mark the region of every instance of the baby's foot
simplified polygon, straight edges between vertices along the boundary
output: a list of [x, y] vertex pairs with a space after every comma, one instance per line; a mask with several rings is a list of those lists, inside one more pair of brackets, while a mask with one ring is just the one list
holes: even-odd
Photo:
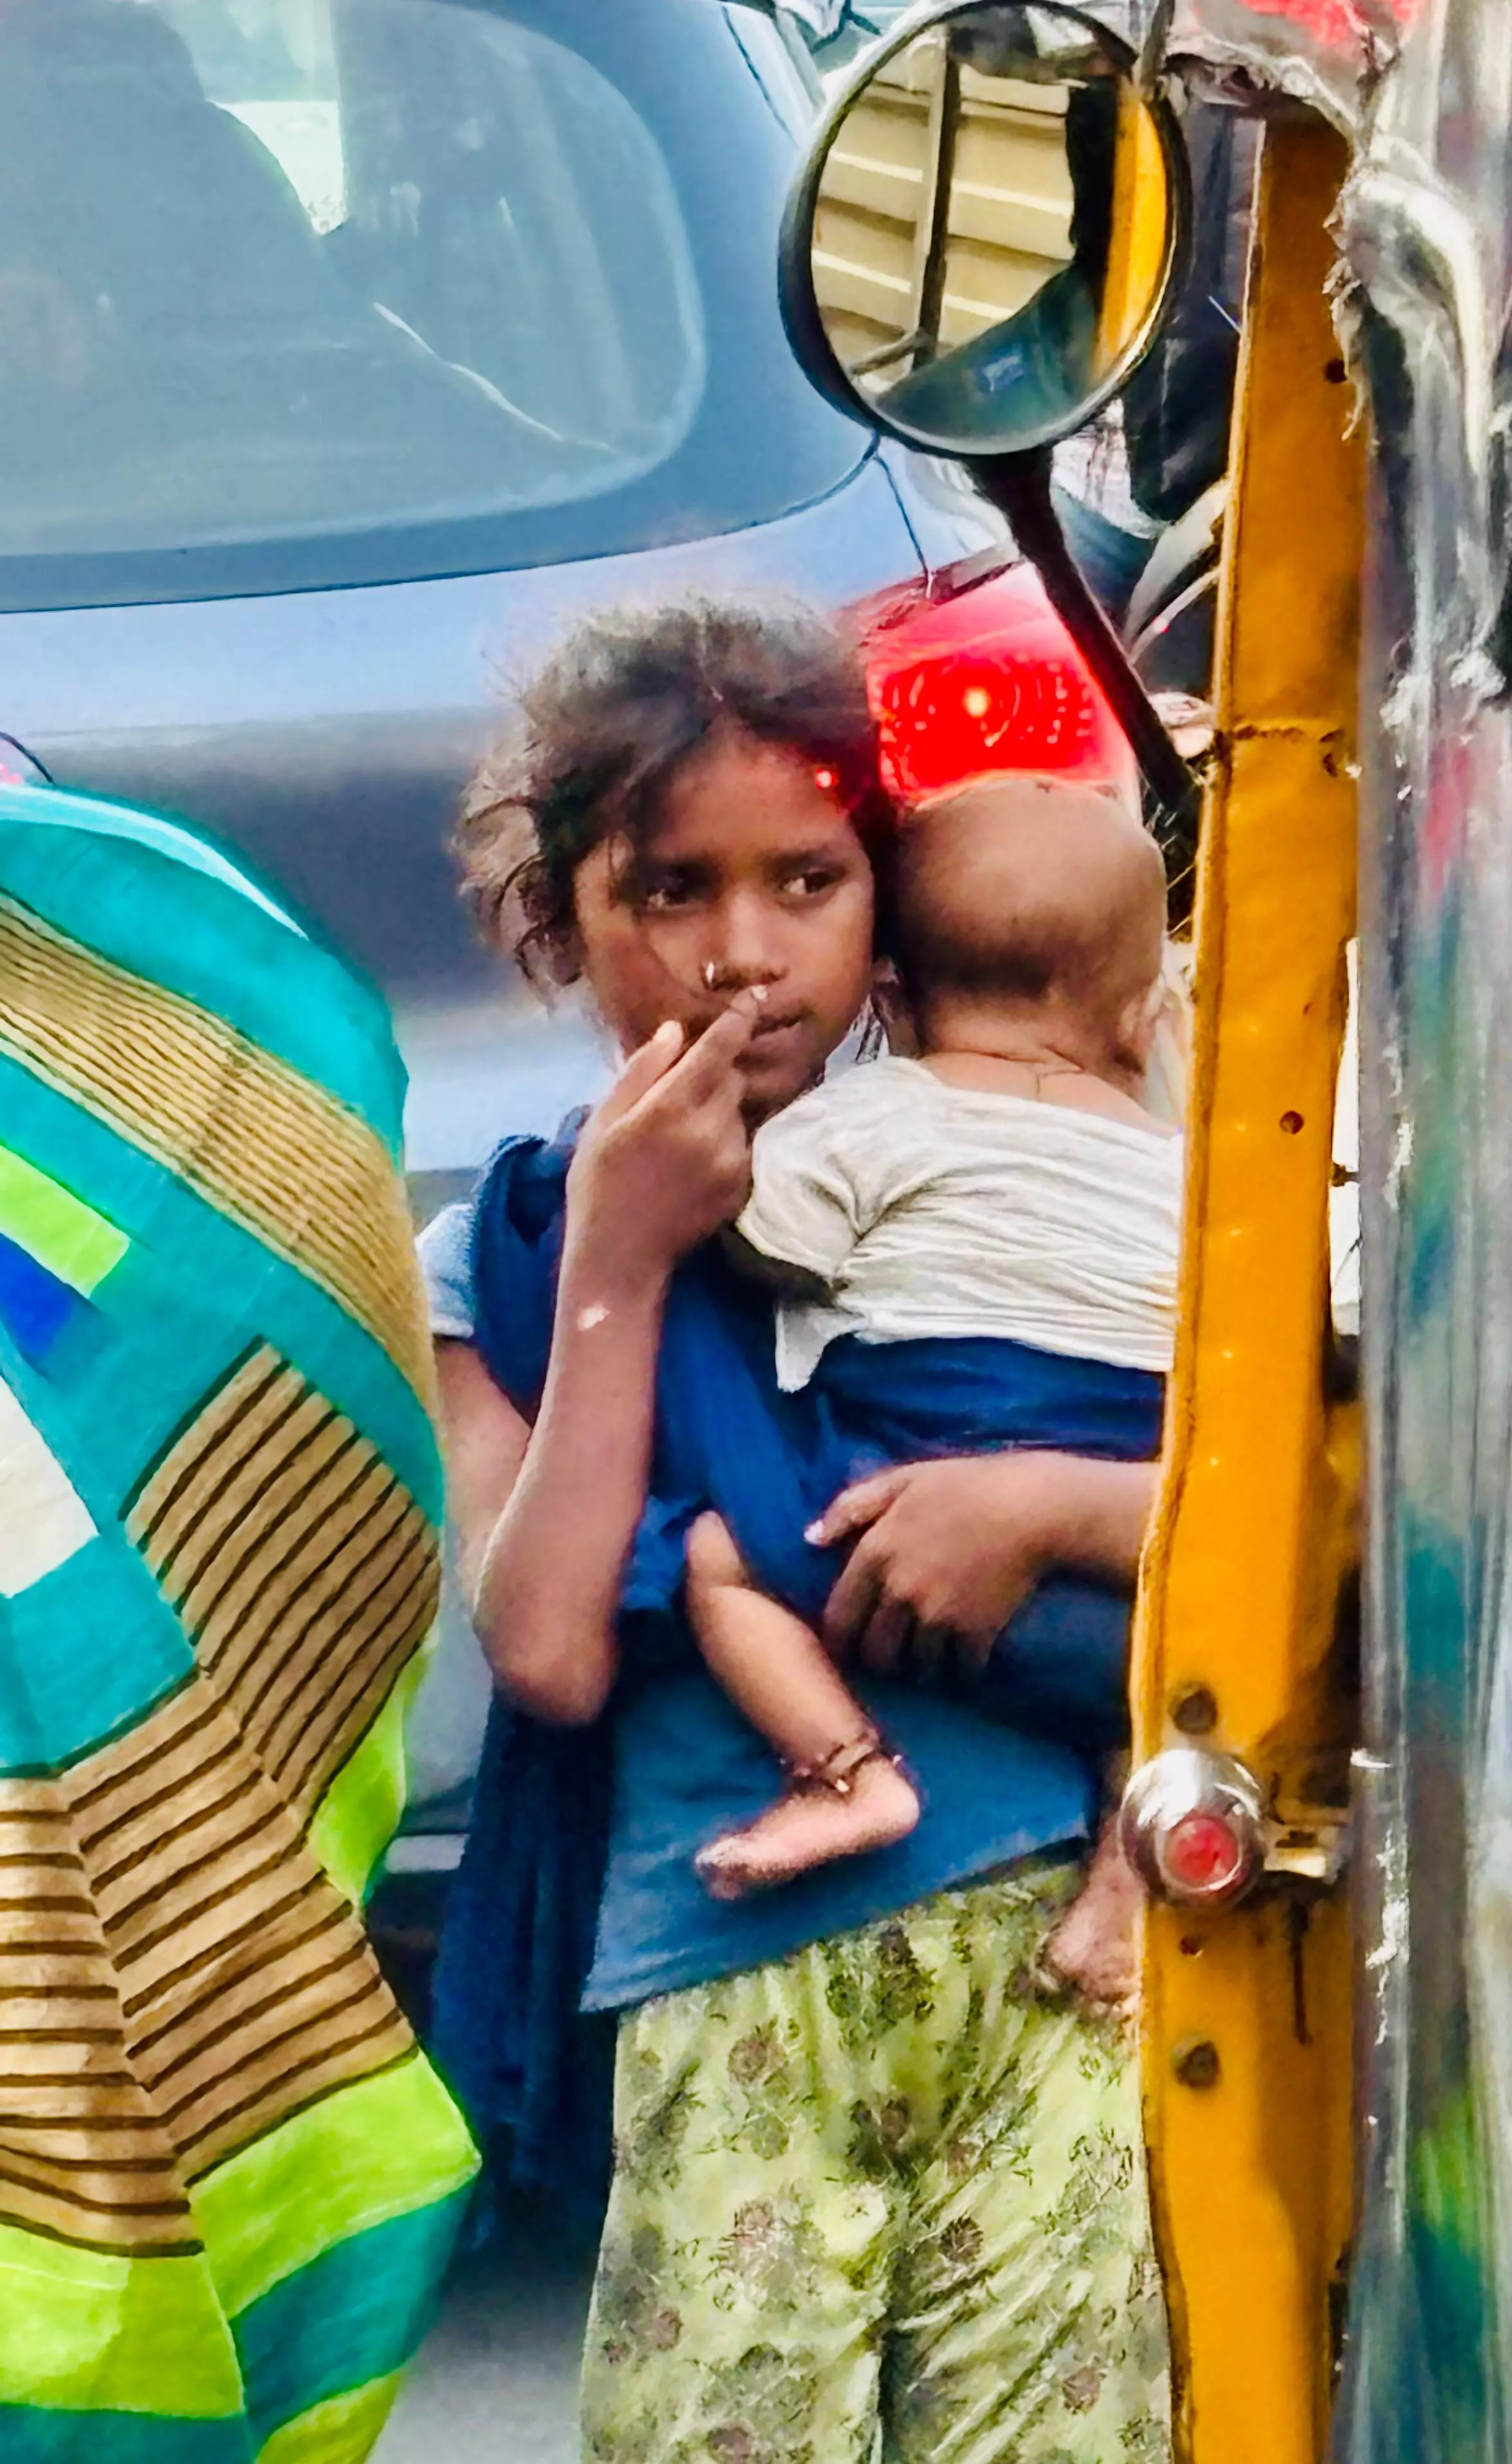
[[855, 1770], [844, 1795], [821, 1782], [801, 1782], [748, 1826], [708, 1844], [695, 1858], [696, 1870], [712, 1897], [730, 1902], [781, 1883], [828, 1861], [893, 1844], [913, 1831], [921, 1812], [918, 1793], [905, 1771], [880, 1752]]
[[1045, 1948], [1044, 1963], [1051, 1973], [1078, 1991], [1086, 2001], [1112, 2009], [1129, 2009], [1137, 1991], [1139, 1952], [1138, 1923], [1145, 1897], [1140, 1881], [1122, 1855], [1115, 1831], [1109, 1827], [1091, 1862], [1084, 1887], [1053, 1933]]

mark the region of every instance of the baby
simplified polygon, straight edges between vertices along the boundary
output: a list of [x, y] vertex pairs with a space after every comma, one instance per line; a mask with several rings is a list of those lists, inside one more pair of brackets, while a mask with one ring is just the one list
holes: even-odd
[[[825, 1084], [764, 1126], [755, 1141], [753, 1196], [736, 1230], [752, 1265], [778, 1282], [778, 1373], [784, 1389], [816, 1386], [855, 1433], [871, 1413], [882, 1458], [1039, 1444], [1129, 1458], [1153, 1456], [1173, 1341], [1182, 1174], [1181, 1140], [1139, 1100], [1164, 997], [1165, 878], [1154, 842], [1120, 803], [1057, 781], [1007, 777], [979, 782], [913, 815], [901, 825], [892, 937], [920, 1057], [889, 1057]], [[698, 1871], [713, 1895], [729, 1899], [903, 1837], [919, 1820], [919, 1796], [809, 1624], [752, 1584], [725, 1524], [705, 1513], [689, 1538], [689, 1606], [704, 1660], [732, 1700], [775, 1749], [788, 1784], [770, 1810], [700, 1852]], [[928, 1442], [909, 1438], [910, 1395], [927, 1409]]]

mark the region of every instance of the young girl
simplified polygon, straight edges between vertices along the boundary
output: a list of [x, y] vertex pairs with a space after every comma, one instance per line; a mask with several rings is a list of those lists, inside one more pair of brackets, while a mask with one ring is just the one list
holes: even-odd
[[[701, 1667], [681, 1617], [686, 1535], [700, 1507], [743, 1480], [785, 1477], [771, 1312], [710, 1240], [746, 1201], [751, 1131], [814, 1084], [866, 1001], [873, 966], [872, 832], [883, 819], [864, 683], [851, 658], [816, 620], [696, 608], [596, 623], [570, 642], [525, 702], [521, 737], [474, 792], [463, 841], [471, 884], [492, 924], [562, 979], [582, 978], [627, 1060], [614, 1091], [574, 1137], [508, 1143], [482, 1184], [466, 1248], [436, 1280], [454, 1511], [482, 1641], [511, 1706], [500, 1721], [609, 1725], [615, 1771], [585, 2010], [618, 2012], [614, 2176], [583, 2370], [585, 2454], [608, 2464], [806, 2456], [911, 2464], [946, 2453], [1098, 2464], [1169, 2454], [1165, 2318], [1150, 2237], [1137, 2084], [1124, 2035], [1071, 1997], [1041, 1998], [1029, 1981], [1077, 1882], [1095, 1784], [1089, 1756], [915, 1686], [871, 1682], [866, 1701], [921, 1777], [926, 1812], [907, 1839], [739, 1905], [712, 1903], [691, 1868], [700, 1842], [756, 1814], [767, 1793], [765, 1749]], [[904, 1465], [833, 1506], [826, 1533], [854, 1540], [832, 1611], [837, 1630], [885, 1665], [906, 1611], [952, 1632], [993, 1635], [1052, 1567], [1131, 1579], [1153, 1485], [1150, 1466], [1040, 1452]], [[475, 2048], [511, 2030], [528, 2075], [513, 2082], [516, 2121], [540, 2113], [562, 2039], [527, 2029], [497, 1911], [559, 1912], [512, 1884], [500, 1858], [524, 1795], [484, 1787], [445, 1962]], [[1122, 1676], [1065, 1652], [1030, 1676], [1093, 1725], [1116, 1716]], [[580, 1770], [551, 1793], [559, 1827], [590, 1811]]]

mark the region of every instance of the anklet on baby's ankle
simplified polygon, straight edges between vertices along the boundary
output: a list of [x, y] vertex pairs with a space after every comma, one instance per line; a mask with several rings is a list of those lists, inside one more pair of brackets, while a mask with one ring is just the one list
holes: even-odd
[[880, 1731], [870, 1725], [857, 1737], [839, 1745], [818, 1760], [807, 1764], [784, 1760], [782, 1767], [790, 1792], [819, 1787], [845, 1799], [853, 1793], [856, 1779], [861, 1771], [877, 1760], [885, 1761], [901, 1771], [903, 1759], [888, 1749]]

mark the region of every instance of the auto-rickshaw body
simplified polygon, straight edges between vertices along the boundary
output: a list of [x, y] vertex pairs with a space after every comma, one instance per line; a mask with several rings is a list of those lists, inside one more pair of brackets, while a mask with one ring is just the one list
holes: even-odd
[[[1512, 358], [1512, 23], [1502, 0], [1180, 0], [1150, 10], [1138, 59], [1098, 32], [1095, 11], [944, 3], [916, 11], [884, 49], [933, 41], [933, 117], [1061, 95], [1072, 191], [1063, 256], [1095, 304], [1089, 319], [1054, 271], [1032, 287], [1049, 306], [952, 329], [953, 158], [933, 156], [918, 283], [893, 328], [847, 342], [805, 260], [848, 106], [839, 101], [792, 209], [783, 267], [790, 333], [815, 382], [880, 429], [959, 454], [1009, 517], [1129, 732], [1168, 837], [1190, 826], [1189, 790], [1118, 644], [1068, 563], [1049, 505], [1047, 446], [1117, 395], [1157, 330], [1182, 252], [1183, 171], [1170, 139], [1194, 93], [1264, 123], [1221, 559], [1212, 745], [1196, 838], [1195, 1018], [1181, 1321], [1159, 1509], [1140, 1588], [1132, 1676], [1134, 1765], [1124, 1835], [1156, 1893], [1148, 1921], [1143, 2024], [1148, 2139], [1177, 2356], [1177, 2449], [1196, 2464], [1490, 2464], [1505, 2455], [1512, 2334], [1512, 1625], [1505, 1601], [1512, 1398], [1512, 1116], [1500, 1071], [1512, 1041], [1512, 585], [1507, 582]], [[1363, 1406], [1354, 1345], [1329, 1306], [1336, 1103], [1357, 929], [1364, 1229]], [[1105, 78], [1119, 83], [1111, 246], [1092, 245], [1072, 122], [1097, 121]]]

